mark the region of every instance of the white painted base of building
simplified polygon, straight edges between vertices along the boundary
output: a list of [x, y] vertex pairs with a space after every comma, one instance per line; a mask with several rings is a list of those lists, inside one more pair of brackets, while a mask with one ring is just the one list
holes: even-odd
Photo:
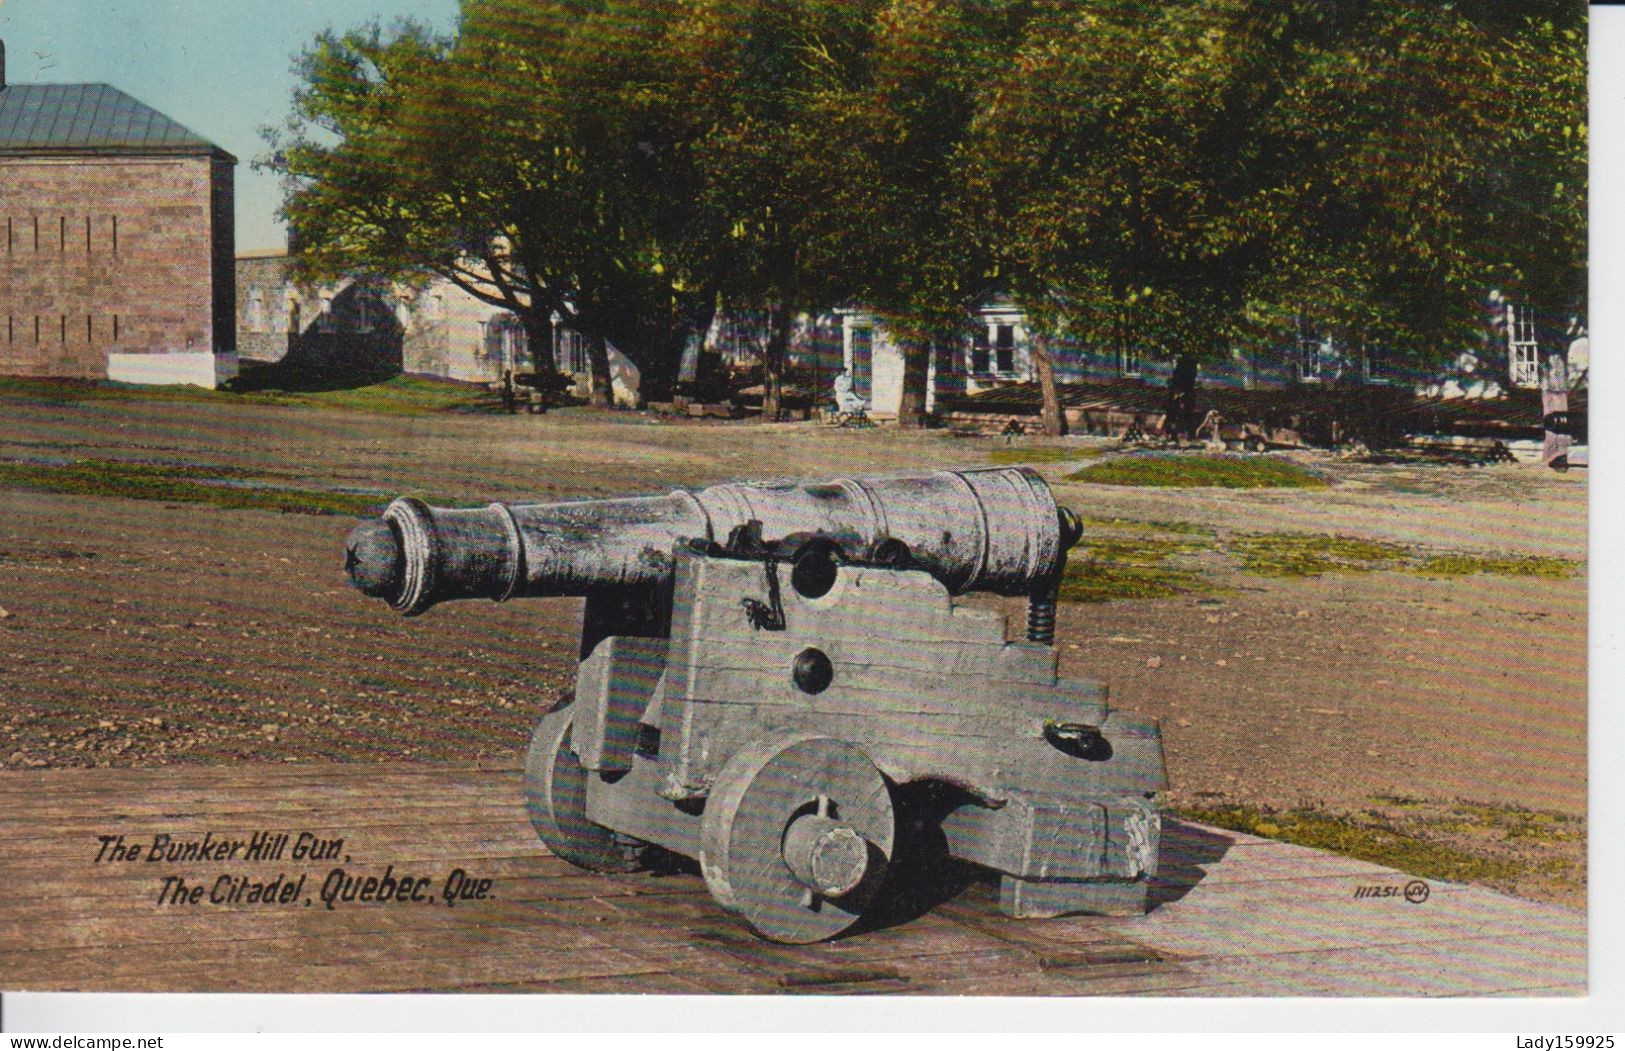
[[207, 352], [171, 352], [167, 353], [113, 353], [108, 355], [108, 379], [114, 382], [144, 385], [192, 385], [214, 389], [238, 375], [238, 359], [236, 353], [218, 354]]

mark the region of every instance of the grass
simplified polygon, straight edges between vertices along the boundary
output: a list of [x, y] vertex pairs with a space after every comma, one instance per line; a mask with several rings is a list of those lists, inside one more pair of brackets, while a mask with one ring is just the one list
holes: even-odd
[[1151, 454], [1126, 456], [1089, 465], [1068, 476], [1069, 480], [1105, 485], [1166, 487], [1214, 487], [1240, 489], [1267, 488], [1321, 488], [1328, 484], [1325, 478], [1290, 461], [1272, 457], [1238, 457]]
[[1577, 570], [1577, 564], [1567, 559], [1541, 556], [1490, 556], [1464, 552], [1446, 552], [1427, 555], [1408, 545], [1339, 535], [1272, 533], [1268, 534], [1242, 534], [1229, 538], [1224, 549], [1239, 560], [1244, 572], [1266, 577], [1311, 577], [1329, 573], [1356, 573], [1390, 569], [1443, 577], [1483, 574], [1567, 579]]
[[1585, 818], [1509, 805], [1454, 801], [1436, 801], [1389, 795], [1372, 796], [1373, 808], [1351, 813], [1331, 813], [1302, 809], [1281, 810], [1237, 804], [1184, 806], [1176, 808], [1178, 817], [1241, 832], [1326, 850], [1397, 869], [1412, 875], [1449, 882], [1482, 883], [1515, 893], [1539, 890], [1580, 891], [1587, 884], [1583, 848], [1587, 835]]
[[1196, 570], [1169, 564], [1173, 557], [1201, 552], [1210, 548], [1208, 543], [1149, 536], [1097, 536], [1086, 537], [1070, 554], [1059, 592], [1061, 601], [1088, 603], [1125, 599], [1153, 599], [1214, 590]]
[[1433, 819], [1433, 823], [1452, 831], [1482, 834], [1487, 833], [1508, 840], [1550, 844], [1579, 841], [1584, 838], [1583, 823], [1578, 819], [1567, 815], [1512, 806], [1464, 802], [1457, 802], [1449, 805], [1443, 814]]
[[1566, 579], [1574, 573], [1577, 564], [1565, 559], [1541, 556], [1487, 556], [1463, 553], [1446, 553], [1432, 556], [1412, 567], [1413, 571], [1426, 575], [1447, 577], [1480, 574], [1541, 577], [1551, 579]]
[[1412, 875], [1451, 882], [1507, 882], [1525, 874], [1525, 867], [1511, 860], [1487, 856], [1425, 838], [1422, 833], [1401, 828], [1375, 815], [1344, 816], [1303, 810], [1278, 810], [1240, 805], [1179, 807], [1176, 814], [1181, 818], [1236, 831], [1328, 851], [1396, 869]]
[[267, 399], [279, 404], [295, 404], [334, 410], [358, 411], [388, 415], [409, 415], [450, 412], [468, 412], [490, 407], [491, 397], [481, 388], [441, 380], [402, 375], [371, 385], [345, 389], [293, 392], [271, 390], [247, 393], [237, 396], [246, 399]]
[[324, 390], [213, 390], [191, 386], [135, 386], [108, 382], [0, 377], [0, 396], [63, 404], [90, 401], [176, 401], [230, 405], [272, 405], [366, 412], [387, 415], [406, 415], [479, 411], [493, 404], [487, 392], [475, 386], [430, 378], [401, 375], [370, 385]]
[[1138, 535], [1170, 534], [1212, 537], [1216, 534], [1212, 528], [1189, 522], [1169, 520], [1141, 520], [1111, 517], [1083, 516], [1081, 520], [1087, 529], [1104, 529]]
[[1070, 553], [1059, 596], [1063, 601], [1078, 602], [1169, 598], [1184, 594], [1211, 594], [1222, 590], [1197, 567], [1178, 565], [1176, 558], [1213, 551], [1235, 560], [1243, 573], [1266, 578], [1307, 578], [1332, 573], [1357, 573], [1390, 570], [1449, 576], [1481, 573], [1561, 579], [1573, 575], [1578, 565], [1565, 559], [1545, 557], [1490, 556], [1461, 552], [1426, 553], [1404, 544], [1340, 535], [1293, 533], [1245, 533], [1219, 538], [1212, 529], [1191, 523], [1102, 517], [1085, 517], [1085, 539]]
[[996, 448], [988, 452], [989, 462], [996, 465], [1061, 463], [1097, 458], [1112, 450], [1107, 447], [1080, 447], [1038, 446], [1034, 447], [1014, 447]]
[[247, 472], [227, 467], [201, 466], [180, 467], [107, 460], [78, 460], [63, 464], [0, 462], [0, 488], [182, 503], [199, 503], [227, 509], [254, 509], [318, 515], [342, 515], [361, 516], [377, 512], [386, 501], [380, 497], [252, 483]]
[[0, 376], [0, 396], [59, 404], [109, 400], [218, 401], [230, 396], [222, 392], [188, 385], [164, 386], [137, 386], [101, 381]]
[[1242, 534], [1229, 539], [1227, 550], [1239, 560], [1244, 571], [1260, 576], [1277, 577], [1298, 577], [1317, 576], [1329, 572], [1363, 572], [1396, 567], [1412, 556], [1412, 550], [1404, 545], [1344, 536], [1312, 534], [1273, 533], [1269, 534]]

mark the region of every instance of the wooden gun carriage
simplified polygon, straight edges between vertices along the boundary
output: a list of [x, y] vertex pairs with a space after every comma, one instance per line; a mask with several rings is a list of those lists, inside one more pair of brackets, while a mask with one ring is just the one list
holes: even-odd
[[[900, 846], [895, 796], [907, 786], [944, 785], [951, 801], [932, 822], [953, 857], [1000, 873], [1000, 908], [1011, 916], [1142, 912], [1156, 867], [1160, 824], [1154, 794], [1166, 786], [1160, 735], [1154, 722], [1111, 710], [1101, 682], [1058, 679], [1054, 634], [1056, 595], [1066, 555], [1082, 529], [1035, 472], [1008, 468], [815, 483], [728, 484], [658, 497], [449, 510], [402, 498], [349, 537], [346, 566], [356, 587], [410, 616], [454, 598], [585, 597], [580, 668], [573, 700], [541, 717], [527, 756], [524, 793], [539, 837], [557, 855], [588, 870], [623, 873], [643, 865], [651, 844], [697, 860], [713, 897], [767, 939], [800, 944], [836, 936], [862, 919]], [[1026, 638], [1007, 642], [1003, 615], [953, 600], [971, 591], [1028, 598]]]

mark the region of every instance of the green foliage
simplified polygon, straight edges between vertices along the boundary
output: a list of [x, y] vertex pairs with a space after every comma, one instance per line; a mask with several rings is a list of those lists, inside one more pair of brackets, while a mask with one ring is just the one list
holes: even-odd
[[1290, 461], [1266, 457], [1233, 458], [1220, 456], [1151, 454], [1120, 457], [1090, 465], [1068, 476], [1069, 480], [1089, 483], [1126, 486], [1256, 488], [1321, 488], [1328, 484], [1321, 476]]
[[1479, 574], [1540, 577], [1550, 579], [1566, 579], [1573, 575], [1576, 568], [1574, 563], [1566, 559], [1542, 556], [1491, 556], [1453, 552], [1430, 557], [1413, 567], [1414, 571], [1425, 575], [1446, 577]]
[[1311, 0], [1187, 0], [1151, 6], [1128, 0], [1045, 4], [977, 122], [970, 177], [987, 219], [976, 230], [996, 256], [999, 274], [1040, 330], [1200, 357], [1278, 340], [1302, 319], [1349, 340], [1385, 339], [1397, 351], [1436, 358], [1477, 337], [1480, 300], [1492, 286], [1561, 311], [1582, 292], [1584, 271], [1584, 7], [1578, 4], [1422, 5], [1396, 0], [1334, 5]]
[[245, 472], [229, 468], [198, 465], [182, 467], [85, 458], [64, 464], [0, 462], [0, 488], [183, 503], [200, 503], [228, 509], [269, 510], [302, 514], [363, 516], [377, 513], [387, 499], [247, 481]]
[[1244, 571], [1260, 576], [1295, 577], [1394, 569], [1441, 577], [1481, 574], [1567, 579], [1576, 571], [1576, 564], [1566, 559], [1543, 556], [1496, 556], [1456, 551], [1428, 554], [1410, 546], [1355, 537], [1314, 534], [1266, 533], [1237, 535], [1228, 539], [1224, 548], [1240, 561]]
[[763, 411], [773, 412], [786, 366], [786, 344], [794, 314], [828, 307], [850, 296], [852, 267], [843, 265], [830, 232], [843, 224], [839, 188], [843, 160], [828, 130], [842, 119], [842, 101], [864, 76], [873, 3], [823, 0], [701, 0], [686, 6], [671, 29], [665, 49], [669, 61], [672, 110], [682, 115], [698, 180], [695, 210], [709, 217], [707, 251], [691, 253], [707, 262], [718, 297], [734, 319], [759, 320], [766, 338], [759, 350], [767, 385]]
[[388, 34], [376, 23], [345, 32], [324, 31], [294, 61], [299, 81], [291, 114], [283, 127], [263, 129], [273, 152], [256, 163], [283, 176], [285, 199], [282, 211], [291, 228], [297, 276], [308, 281], [333, 280], [362, 272], [403, 279], [448, 270], [459, 263], [462, 250], [444, 224], [446, 203], [422, 175], [426, 164], [415, 156], [432, 145], [427, 129], [416, 118], [417, 94], [446, 58], [452, 43], [409, 21]]
[[801, 0], [465, 0], [459, 34], [443, 39], [413, 24], [321, 34], [299, 59], [294, 112], [267, 163], [287, 178], [286, 214], [299, 237], [301, 274], [315, 279], [364, 272], [414, 280], [435, 273], [523, 319], [537, 344], [555, 312], [586, 334], [615, 341], [656, 388], [669, 379], [686, 338], [704, 329], [717, 304], [771, 314], [775, 360], [791, 311], [852, 300], [882, 311], [905, 352], [905, 415], [921, 413], [930, 350], [962, 338], [967, 308], [994, 291], [1012, 292], [1028, 312], [1041, 379], [1053, 340], [1135, 344], [1188, 359], [1271, 345], [1303, 319], [1346, 340], [1384, 340], [1394, 352], [1436, 359], [1477, 338], [1488, 288], [1560, 316], [1584, 295], [1586, 170], [1584, 5], [1563, 0], [1332, 3], [1311, 0]]
[[400, 375], [378, 383], [351, 388], [317, 391], [280, 390], [268, 389], [227, 396], [252, 404], [264, 403], [302, 406], [332, 410], [346, 410], [388, 415], [415, 415], [441, 413], [464, 413], [488, 410], [493, 402], [485, 390], [464, 384], [424, 377]]
[[1215, 590], [1192, 568], [1170, 564], [1170, 558], [1199, 553], [1210, 548], [1210, 543], [1141, 535], [1130, 536], [1089, 535], [1069, 553], [1059, 592], [1061, 601], [1090, 603], [1130, 599], [1161, 599], [1189, 593], [1205, 593]]
[[496, 308], [511, 310], [523, 321], [535, 349], [545, 353], [555, 313], [587, 336], [611, 340], [640, 367], [649, 388], [670, 379], [687, 335], [707, 324], [714, 299], [704, 262], [684, 252], [716, 242], [704, 211], [693, 207], [697, 192], [688, 143], [672, 125], [670, 100], [656, 88], [662, 77], [660, 41], [670, 15], [667, 5], [644, 1], [585, 5], [507, 0], [469, 0], [455, 40], [436, 39], [409, 22], [386, 34], [375, 25], [345, 34], [325, 33], [299, 58], [300, 87], [288, 128], [270, 134], [274, 152], [268, 164], [286, 176], [285, 214], [297, 236], [299, 273], [312, 280], [363, 272], [407, 279], [435, 274]]
[[1081, 519], [1086, 529], [1101, 528], [1138, 535], [1163, 533], [1195, 536], [1212, 537], [1216, 534], [1212, 528], [1189, 522], [1170, 520], [1152, 520], [1148, 521], [1113, 517], [1085, 516]]
[[1039, 446], [1035, 447], [1010, 447], [991, 449], [988, 454], [990, 463], [997, 465], [1062, 463], [1096, 458], [1105, 455], [1111, 450], [1105, 447], [1080, 447]]
[[1231, 538], [1227, 546], [1229, 551], [1239, 558], [1245, 571], [1262, 576], [1287, 577], [1318, 576], [1328, 572], [1363, 572], [1399, 567], [1412, 555], [1412, 550], [1402, 545], [1353, 537], [1313, 534], [1270, 533], [1266, 534], [1245, 534]]
[[428, 413], [477, 411], [489, 404], [489, 396], [480, 389], [456, 382], [401, 375], [373, 385], [324, 391], [282, 391], [271, 389], [240, 392], [187, 386], [127, 385], [108, 382], [0, 377], [0, 396], [59, 404], [97, 400], [174, 401], [228, 404], [279, 405], [359, 411], [391, 415], [416, 415]]
[[1425, 831], [1402, 829], [1374, 815], [1337, 815], [1308, 810], [1279, 810], [1238, 805], [1208, 806], [1181, 806], [1175, 808], [1179, 818], [1323, 850], [1394, 868], [1413, 876], [1463, 883], [1510, 880], [1523, 872], [1514, 861], [1491, 857], [1437, 841]]

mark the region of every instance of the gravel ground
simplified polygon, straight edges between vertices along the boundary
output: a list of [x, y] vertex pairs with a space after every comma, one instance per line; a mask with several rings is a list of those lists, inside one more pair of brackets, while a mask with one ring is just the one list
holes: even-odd
[[[1448, 842], [1522, 864], [1503, 884], [1521, 894], [1583, 906], [1586, 796], [1586, 477], [1521, 464], [1482, 468], [1361, 464], [1308, 454], [1302, 459], [1337, 483], [1321, 490], [1150, 490], [1061, 482], [1072, 464], [1042, 464], [1062, 500], [1086, 516], [1200, 526], [1218, 539], [1249, 532], [1338, 533], [1436, 550], [1557, 557], [1583, 563], [1570, 579], [1484, 575], [1435, 578], [1395, 570], [1289, 579], [1248, 575], [1218, 550], [1181, 556], [1218, 590], [1169, 598], [1062, 606], [1059, 637], [1063, 674], [1108, 680], [1116, 705], [1162, 719], [1174, 805], [1303, 808], [1424, 822]], [[534, 720], [572, 681], [577, 602], [453, 603], [409, 622], [347, 588], [340, 566], [350, 519], [0, 488], [0, 766], [22, 767], [515, 758]], [[250, 472], [286, 485], [390, 495], [409, 490], [477, 499], [631, 494], [735, 478], [809, 476], [986, 464], [1000, 440], [790, 425], [661, 423], [633, 414], [396, 417], [300, 408], [138, 400], [62, 403], [0, 398], [0, 462], [93, 458]], [[1535, 836], [1461, 818], [1463, 801], [1499, 811], [1525, 807], [1561, 822], [1562, 835]]]

